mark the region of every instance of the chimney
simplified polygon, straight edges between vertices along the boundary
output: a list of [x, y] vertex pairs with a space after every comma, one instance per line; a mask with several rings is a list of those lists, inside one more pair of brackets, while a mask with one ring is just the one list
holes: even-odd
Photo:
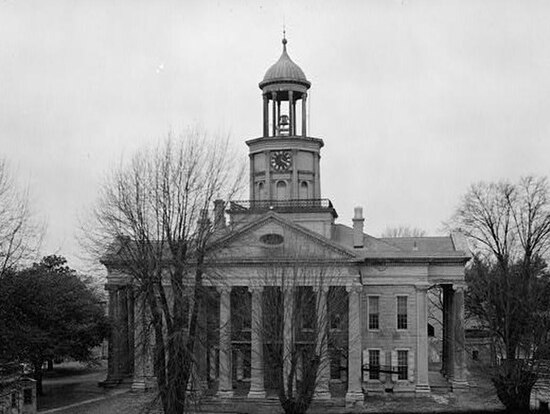
[[354, 207], [353, 230], [353, 240], [355, 248], [363, 248], [364, 246], [363, 234], [364, 224], [363, 211], [362, 207]]
[[214, 201], [214, 227], [216, 230], [220, 230], [225, 228], [226, 226], [225, 211], [225, 203], [222, 199], [218, 199]]

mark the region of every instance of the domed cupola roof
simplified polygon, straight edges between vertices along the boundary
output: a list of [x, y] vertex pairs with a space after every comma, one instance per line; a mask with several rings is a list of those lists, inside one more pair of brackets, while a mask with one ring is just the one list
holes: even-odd
[[297, 83], [303, 85], [308, 89], [311, 84], [307, 79], [303, 71], [289, 56], [286, 49], [287, 39], [283, 37], [283, 51], [279, 60], [268, 69], [263, 79], [259, 85], [261, 89], [268, 85], [276, 83]]

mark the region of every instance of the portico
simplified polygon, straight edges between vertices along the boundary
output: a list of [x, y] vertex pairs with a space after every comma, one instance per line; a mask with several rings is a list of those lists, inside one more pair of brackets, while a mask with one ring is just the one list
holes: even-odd
[[[362, 208], [355, 209], [350, 226], [336, 222], [338, 215], [331, 201], [321, 198], [320, 161], [324, 140], [307, 135], [307, 104], [310, 83], [303, 72], [289, 57], [285, 38], [281, 57], [266, 73], [259, 86], [262, 91], [263, 119], [262, 136], [248, 140], [250, 196], [248, 200], [215, 201], [213, 215], [204, 214], [202, 219], [214, 223], [203, 283], [208, 293], [202, 307], [195, 368], [201, 389], [222, 400], [234, 398], [238, 389], [245, 389], [251, 401], [265, 398], [273, 389], [304, 384], [312, 366], [315, 377], [313, 398], [319, 400], [332, 399], [331, 389], [339, 385], [348, 404], [362, 402], [367, 394], [389, 392], [430, 393], [428, 370], [428, 326], [427, 291], [436, 284], [443, 289], [443, 372], [455, 391], [467, 387], [464, 345], [464, 267], [470, 256], [464, 237], [458, 233], [440, 237], [380, 238], [368, 234]], [[109, 371], [107, 382], [132, 381], [134, 391], [154, 387], [152, 355], [154, 335], [148, 331], [150, 316], [134, 280], [124, 272], [124, 266], [111, 257], [103, 262], [108, 269], [109, 313], [114, 323], [109, 346]]]

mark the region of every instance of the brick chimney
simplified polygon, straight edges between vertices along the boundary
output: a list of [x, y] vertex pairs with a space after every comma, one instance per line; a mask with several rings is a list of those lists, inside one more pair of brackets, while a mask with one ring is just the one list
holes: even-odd
[[363, 211], [362, 207], [354, 207], [353, 229], [353, 240], [355, 248], [363, 248], [364, 246], [363, 234], [364, 224]]

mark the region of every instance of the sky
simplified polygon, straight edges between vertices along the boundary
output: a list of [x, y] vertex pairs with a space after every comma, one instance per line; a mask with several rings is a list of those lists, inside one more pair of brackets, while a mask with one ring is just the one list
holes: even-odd
[[231, 141], [247, 159], [245, 140], [261, 136], [262, 100], [258, 82], [281, 54], [282, 28], [286, 27], [289, 54], [313, 84], [309, 94], [309, 135], [324, 139], [321, 162], [321, 190], [324, 198], [332, 199], [341, 223], [350, 225], [354, 206], [363, 206], [366, 232], [377, 237], [387, 226], [409, 225], [437, 235], [471, 184], [478, 181], [515, 180], [528, 174], [549, 175], [550, 163], [550, 1], [387, 0], [373, 1], [214, 1], [58, 0], [48, 1], [0, 0], [0, 156], [8, 161], [21, 186], [28, 188], [35, 214], [48, 224], [41, 254], [62, 253], [76, 269], [82, 266], [82, 250], [75, 238], [79, 224], [97, 198], [98, 187], [113, 167], [139, 149], [196, 125], [212, 133], [229, 133]]

